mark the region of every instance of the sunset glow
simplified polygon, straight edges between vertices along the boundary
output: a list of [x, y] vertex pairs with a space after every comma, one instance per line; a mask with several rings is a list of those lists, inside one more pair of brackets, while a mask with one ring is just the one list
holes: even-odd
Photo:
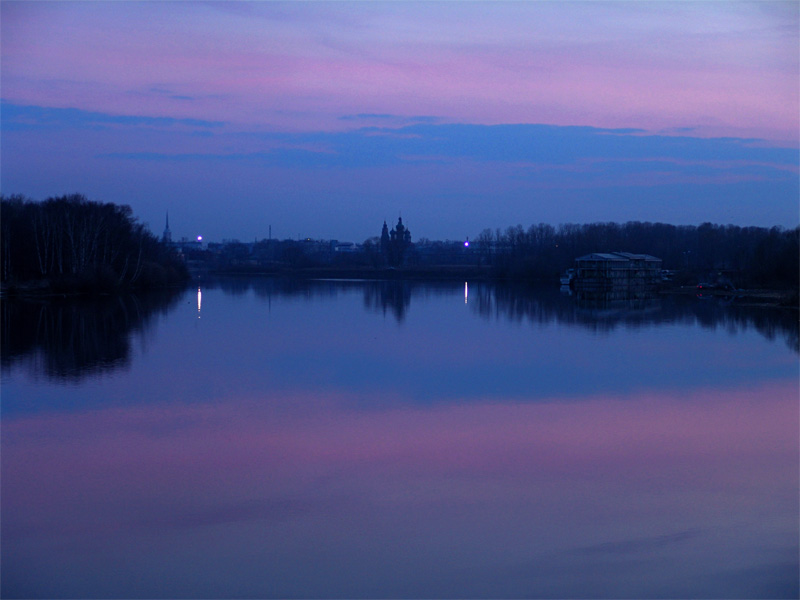
[[[794, 227], [798, 222], [798, 4], [793, 2], [717, 3], [687, 2], [374, 3], [2, 2], [2, 191], [40, 198], [74, 191], [128, 205], [156, 230], [168, 208], [178, 236], [202, 227], [209, 239], [266, 237], [270, 224], [279, 238], [297, 235], [364, 241], [388, 215], [403, 210], [417, 235], [439, 238], [521, 223], [643, 220]], [[524, 129], [527, 125], [548, 125], [548, 131]]]

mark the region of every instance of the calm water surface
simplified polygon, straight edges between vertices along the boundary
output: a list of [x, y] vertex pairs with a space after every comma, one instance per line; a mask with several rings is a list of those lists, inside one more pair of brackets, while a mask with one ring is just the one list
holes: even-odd
[[2, 596], [64, 598], [294, 597], [413, 598], [779, 598], [798, 597], [798, 314], [692, 298], [627, 302], [577, 300], [552, 289], [525, 291], [474, 284], [236, 280], [205, 284], [182, 295], [104, 299], [86, 303], [3, 302], [2, 315]]

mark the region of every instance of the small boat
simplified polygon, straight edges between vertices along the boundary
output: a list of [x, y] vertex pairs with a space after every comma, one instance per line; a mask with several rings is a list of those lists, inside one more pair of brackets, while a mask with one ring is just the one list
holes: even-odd
[[574, 269], [567, 269], [563, 276], [561, 276], [560, 281], [561, 285], [569, 286], [574, 276]]

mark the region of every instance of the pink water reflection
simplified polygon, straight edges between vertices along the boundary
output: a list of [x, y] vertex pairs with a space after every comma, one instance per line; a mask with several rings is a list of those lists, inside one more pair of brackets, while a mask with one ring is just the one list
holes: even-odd
[[168, 596], [438, 597], [449, 596], [641, 597], [666, 596], [744, 597], [786, 595], [796, 590], [798, 510], [798, 387], [796, 381], [751, 388], [697, 390], [689, 394], [580, 398], [538, 403], [486, 401], [461, 405], [364, 410], [351, 397], [306, 397], [222, 398], [215, 404], [110, 409], [80, 414], [27, 416], [2, 423], [3, 590], [41, 596], [153, 595]]

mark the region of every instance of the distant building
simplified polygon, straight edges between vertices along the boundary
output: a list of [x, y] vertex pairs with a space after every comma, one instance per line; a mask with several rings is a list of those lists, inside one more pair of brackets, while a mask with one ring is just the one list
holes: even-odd
[[171, 244], [172, 240], [171, 231], [169, 225], [168, 210], [166, 216], [166, 225], [162, 237], [162, 241], [167, 244]]
[[383, 255], [388, 257], [389, 253], [390, 241], [390, 237], [388, 227], [386, 221], [384, 221], [381, 234], [380, 241], [380, 245], [381, 251]]
[[390, 232], [391, 242], [406, 246], [411, 243], [411, 235], [409, 230], [403, 225], [402, 218], [398, 218], [398, 224]]
[[353, 253], [358, 250], [358, 246], [351, 242], [338, 242], [333, 239], [332, 244], [334, 252], [343, 253]]
[[658, 284], [661, 279], [662, 260], [651, 255], [622, 252], [612, 253], [594, 253], [580, 257], [576, 259], [572, 284], [576, 289], [591, 290], [608, 290], [616, 288], [639, 286], [649, 286]]
[[382, 228], [381, 239], [381, 251], [385, 258], [391, 266], [400, 266], [403, 262], [407, 251], [411, 246], [411, 235], [409, 231], [402, 222], [402, 218], [398, 218], [398, 222], [394, 229], [389, 230], [385, 220]]

